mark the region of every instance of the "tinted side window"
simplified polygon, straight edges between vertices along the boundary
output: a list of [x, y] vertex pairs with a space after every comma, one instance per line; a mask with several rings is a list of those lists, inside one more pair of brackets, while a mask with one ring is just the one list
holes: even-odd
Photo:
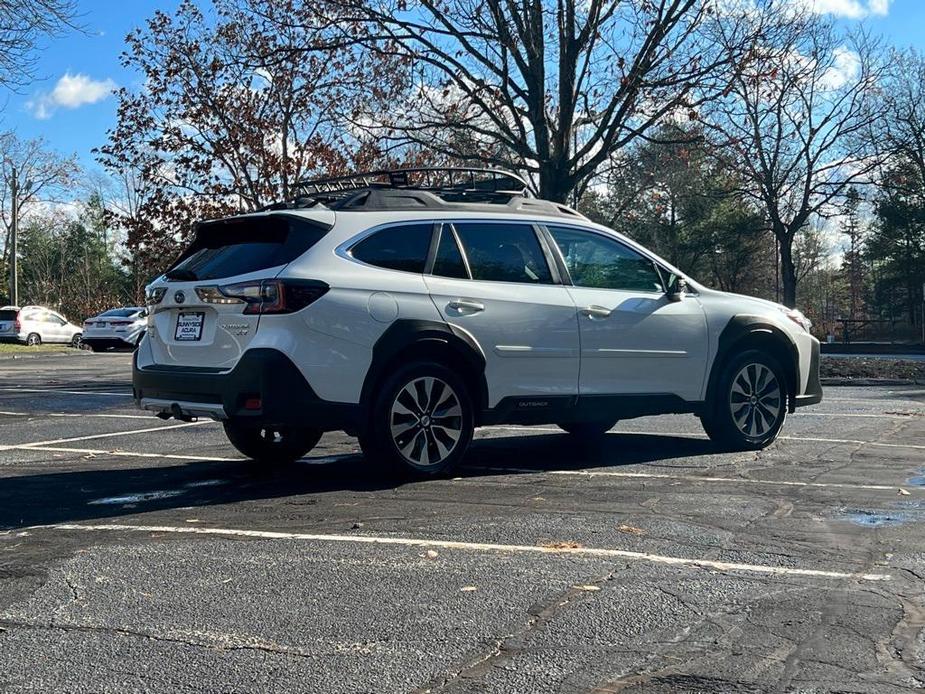
[[454, 278], [469, 279], [469, 275], [459, 248], [450, 227], [445, 225], [442, 230], [435, 258], [432, 274], [435, 275]]
[[432, 224], [424, 224], [393, 226], [383, 229], [362, 240], [351, 248], [350, 254], [359, 261], [382, 268], [418, 273], [423, 273], [432, 236]]
[[653, 262], [625, 245], [597, 234], [565, 228], [549, 227], [550, 232], [563, 255], [574, 285], [581, 287], [653, 292], [664, 292], [660, 276]]
[[552, 282], [551, 274], [542, 250], [533, 228], [529, 225], [485, 223], [460, 223], [455, 225], [468, 259], [473, 279], [480, 280], [540, 284]]

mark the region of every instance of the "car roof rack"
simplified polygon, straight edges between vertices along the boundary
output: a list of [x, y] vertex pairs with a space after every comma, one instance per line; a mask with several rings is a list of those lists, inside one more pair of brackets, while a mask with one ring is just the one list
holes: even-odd
[[297, 184], [298, 195], [289, 200], [270, 204], [255, 211], [262, 212], [319, 207], [337, 211], [403, 211], [420, 210], [538, 214], [586, 219], [583, 215], [565, 205], [536, 198], [529, 184], [517, 174], [498, 169], [462, 167], [415, 167], [361, 172], [348, 175], [304, 180]]
[[323, 206], [334, 211], [384, 211], [433, 210], [450, 211], [530, 213], [585, 218], [581, 214], [564, 205], [536, 198], [529, 184], [517, 174], [498, 169], [463, 167], [417, 167], [370, 171], [341, 176], [303, 180], [296, 186], [300, 193], [292, 200], [268, 205], [258, 211], [266, 211]]
[[428, 192], [447, 202], [481, 202], [506, 204], [512, 197], [533, 197], [529, 186], [525, 180], [516, 174], [498, 169], [462, 167], [417, 167], [411, 168], [388, 169], [356, 173], [344, 176], [328, 177], [301, 181], [298, 186], [303, 195], [331, 207], [337, 207], [351, 200], [354, 207], [358, 202], [355, 198], [372, 191]]

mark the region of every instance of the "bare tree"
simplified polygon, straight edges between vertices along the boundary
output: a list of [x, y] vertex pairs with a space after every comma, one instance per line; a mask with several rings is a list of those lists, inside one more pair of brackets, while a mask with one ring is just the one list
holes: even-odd
[[[53, 203], [64, 202], [67, 190], [72, 187], [81, 171], [75, 156], [65, 157], [51, 149], [43, 139], [20, 140], [13, 132], [0, 133], [0, 161], [6, 174], [11, 167], [16, 170], [19, 186], [17, 194], [20, 219], [26, 221], [32, 207], [38, 202]], [[9, 259], [10, 236], [12, 228], [12, 192], [9, 178], [4, 175], [0, 177], [0, 225], [3, 236], [2, 259], [4, 266]]]
[[[886, 76], [883, 96], [887, 106], [886, 117], [872, 124], [871, 139], [881, 147], [884, 161], [892, 165], [901, 160], [909, 164], [916, 175], [910, 183], [917, 192], [925, 191], [925, 56], [911, 49], [906, 51], [893, 51], [890, 58], [890, 67]], [[883, 181], [893, 184], [897, 183], [896, 177], [885, 176]]]
[[16, 88], [24, 85], [32, 78], [35, 61], [34, 51], [43, 36], [55, 35], [69, 28], [74, 28], [73, 22], [76, 11], [76, 0], [0, 0], [0, 86]]
[[[794, 258], [794, 240], [817, 218], [837, 213], [836, 201], [849, 187], [869, 182], [878, 164], [862, 136], [883, 114], [880, 89], [885, 66], [879, 59], [879, 45], [864, 34], [842, 35], [832, 24], [813, 15], [800, 16], [791, 12], [782, 14], [783, 24], [757, 47], [744, 70], [732, 75], [725, 93], [704, 108], [705, 121], [711, 133], [716, 157], [744, 181], [744, 192], [758, 203], [779, 243], [783, 303], [794, 307], [799, 277]], [[727, 41], [721, 31], [716, 41]]]
[[361, 45], [379, 54], [401, 58], [412, 72], [407, 100], [384, 113], [367, 114], [361, 121], [383, 137], [423, 145], [442, 155], [465, 161], [516, 168], [536, 178], [541, 196], [563, 202], [574, 192], [580, 194], [600, 165], [614, 152], [641, 137], [670, 114], [696, 115], [696, 108], [722, 87], [716, 80], [721, 68], [734, 71], [752, 37], [734, 31], [722, 47], [709, 39], [703, 27], [716, 19], [706, 0], [619, 1], [615, 0], [390, 0], [371, 3], [364, 0], [330, 0], [336, 11], [331, 27], [343, 29], [340, 44]]

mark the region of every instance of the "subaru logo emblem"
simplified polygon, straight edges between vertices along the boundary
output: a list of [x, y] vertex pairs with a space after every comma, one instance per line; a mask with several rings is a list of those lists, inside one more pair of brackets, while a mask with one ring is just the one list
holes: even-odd
[[175, 303], [180, 304], [184, 303], [185, 299], [185, 295], [183, 291], [177, 291], [174, 295], [174, 299]]

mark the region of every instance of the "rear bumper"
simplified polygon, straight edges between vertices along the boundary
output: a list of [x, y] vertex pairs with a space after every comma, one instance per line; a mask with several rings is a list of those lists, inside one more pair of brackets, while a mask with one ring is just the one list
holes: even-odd
[[114, 337], [103, 337], [85, 336], [81, 338], [83, 343], [93, 347], [106, 348], [117, 348], [134, 347], [136, 343], [127, 338], [126, 339]]
[[817, 340], [813, 340], [811, 344], [811, 351], [807, 384], [803, 394], [797, 395], [794, 400], [795, 407], [801, 407], [816, 404], [822, 401], [823, 393], [820, 377], [820, 344]]
[[[137, 406], [165, 417], [207, 417], [217, 420], [245, 418], [257, 423], [285, 426], [306, 426], [329, 430], [353, 429], [358, 421], [359, 406], [347, 403], [336, 403], [320, 399], [290, 359], [279, 351], [272, 349], [254, 349], [246, 351], [233, 370], [225, 371], [204, 367], [189, 367], [157, 365], [139, 369], [136, 354], [133, 358], [133, 391]], [[248, 409], [244, 403], [260, 399], [259, 409]]]

